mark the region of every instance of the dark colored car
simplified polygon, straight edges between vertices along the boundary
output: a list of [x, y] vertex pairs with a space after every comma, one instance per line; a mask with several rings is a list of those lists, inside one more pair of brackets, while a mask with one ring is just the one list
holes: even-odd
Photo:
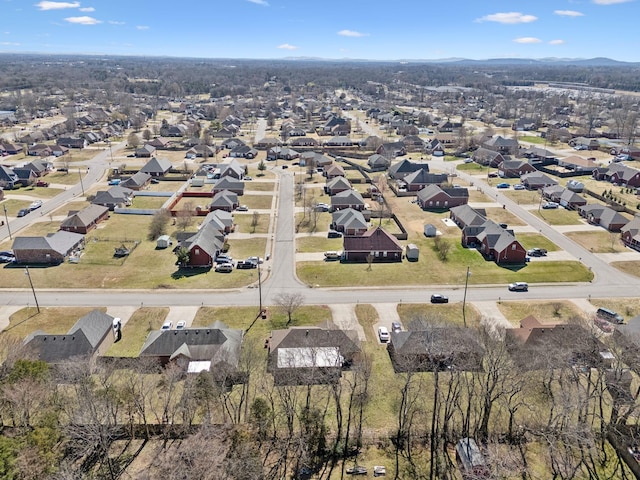
[[441, 294], [434, 294], [432, 295], [431, 296], [431, 303], [448, 303], [449, 299], [445, 296]]
[[496, 188], [501, 189], [506, 189], [510, 188], [510, 184], [505, 182], [504, 182], [496, 185]]
[[254, 263], [250, 261], [238, 261], [236, 267], [238, 269], [250, 269], [257, 268], [257, 264]]
[[400, 323], [398, 322], [392, 322], [391, 327], [391, 331], [394, 332], [400, 332], [402, 331], [402, 327]]
[[17, 217], [23, 217], [27, 215], [27, 214], [31, 212], [32, 211], [29, 208], [18, 210]]
[[329, 230], [328, 234], [328, 238], [340, 238], [343, 236], [341, 232], [334, 230]]

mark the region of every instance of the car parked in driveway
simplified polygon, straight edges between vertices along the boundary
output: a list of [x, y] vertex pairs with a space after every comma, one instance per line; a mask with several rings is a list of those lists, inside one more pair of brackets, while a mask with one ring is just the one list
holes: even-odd
[[547, 202], [541, 206], [544, 209], [557, 209], [559, 206], [559, 204], [555, 202]]
[[381, 325], [378, 329], [378, 336], [381, 343], [385, 343], [389, 342], [390, 338], [389, 332], [387, 328]]
[[176, 330], [183, 330], [186, 326], [186, 321], [182, 320], [181, 320], [176, 323]]
[[448, 303], [449, 300], [448, 297], [441, 294], [432, 294], [431, 297], [431, 303]]
[[524, 190], [526, 189], [525, 185], [521, 184], [516, 184], [513, 186], [514, 190]]
[[496, 186], [496, 188], [501, 189], [506, 189], [510, 188], [510, 184], [505, 182], [501, 182], [503, 183], [498, 183]]
[[400, 332], [402, 331], [402, 327], [400, 323], [401, 322], [392, 322], [391, 328], [392, 332], [397, 333], [395, 332]]
[[224, 273], [231, 273], [233, 270], [233, 264], [229, 263], [222, 263], [215, 266], [215, 272]]
[[530, 249], [527, 251], [527, 255], [533, 257], [537, 257], [546, 256], [547, 254], [547, 250], [542, 248], [538, 248], [537, 247]]
[[241, 212], [247, 212], [249, 210], [248, 206], [244, 205], [239, 205], [236, 209], [236, 211]]
[[340, 238], [343, 236], [341, 232], [334, 230], [329, 230], [328, 233], [328, 238]]
[[525, 282], [516, 282], [509, 284], [508, 288], [510, 292], [511, 291], [524, 291], [524, 292], [528, 291], [528, 284]]
[[172, 322], [167, 320], [167, 321], [164, 322], [161, 328], [161, 330], [171, 330], [172, 326]]

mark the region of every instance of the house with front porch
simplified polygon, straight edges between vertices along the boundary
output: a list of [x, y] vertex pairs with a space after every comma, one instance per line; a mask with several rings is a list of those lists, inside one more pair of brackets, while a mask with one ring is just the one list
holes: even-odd
[[367, 262], [370, 260], [373, 262], [402, 262], [403, 254], [403, 247], [396, 238], [381, 227], [378, 226], [366, 232], [360, 236], [345, 236], [343, 239], [343, 260], [350, 262]]
[[640, 251], [640, 216], [635, 215], [633, 219], [628, 223], [621, 228], [621, 240], [626, 246], [638, 251]]
[[438, 210], [447, 209], [461, 205], [467, 204], [469, 199], [469, 191], [465, 188], [443, 188], [438, 185], [432, 184], [426, 186], [417, 193], [417, 204], [424, 210]]

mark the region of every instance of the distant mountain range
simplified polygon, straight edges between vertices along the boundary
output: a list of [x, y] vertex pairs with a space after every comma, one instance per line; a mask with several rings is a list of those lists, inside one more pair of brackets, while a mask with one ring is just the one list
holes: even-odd
[[356, 62], [387, 63], [419, 64], [424, 63], [477, 66], [489, 66], [493, 65], [498, 66], [513, 65], [566, 66], [570, 65], [590, 67], [619, 66], [640, 66], [640, 62], [630, 62], [620, 61], [604, 57], [600, 57], [588, 59], [578, 58], [560, 58], [552, 57], [536, 59], [526, 58], [499, 58], [478, 60], [461, 58], [427, 59], [404, 59], [383, 61], [379, 60], [353, 59], [349, 58], [337, 59], [330, 59], [314, 57], [287, 57], [282, 60], [299, 61], [340, 62]]

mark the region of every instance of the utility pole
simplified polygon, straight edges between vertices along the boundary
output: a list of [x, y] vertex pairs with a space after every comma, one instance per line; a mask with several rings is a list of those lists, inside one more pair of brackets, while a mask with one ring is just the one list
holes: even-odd
[[465, 280], [465, 286], [463, 300], [463, 304], [462, 308], [463, 318], [464, 327], [466, 328], [467, 327], [466, 318], [466, 300], [468, 284], [468, 280], [470, 275], [470, 267], [468, 266], [467, 268]]
[[82, 173], [80, 167], [79, 170], [79, 174], [81, 187], [82, 191], [82, 194], [84, 197], [85, 193], [83, 185]]
[[258, 277], [259, 297], [259, 315], [262, 316], [263, 314], [262, 296], [261, 277], [260, 258], [258, 258], [257, 266], [258, 272]]
[[29, 266], [25, 266], [25, 275], [28, 277], [29, 281], [33, 294], [37, 309], [37, 312], [40, 313], [39, 303], [38, 302], [35, 290], [33, 284], [28, 267]]
[[9, 236], [10, 240], [12, 239], [12, 236], [8, 219], [7, 211], [6, 206], [7, 205], [3, 205], [4, 210], [5, 218], [6, 223]]

